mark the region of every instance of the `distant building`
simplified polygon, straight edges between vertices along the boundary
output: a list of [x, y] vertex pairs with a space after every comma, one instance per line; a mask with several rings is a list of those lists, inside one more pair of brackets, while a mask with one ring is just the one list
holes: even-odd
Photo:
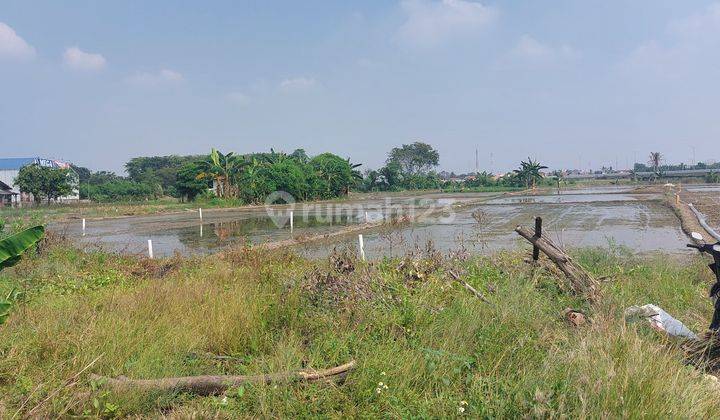
[[[35, 164], [46, 167], [59, 168], [68, 168], [72, 170], [69, 163], [56, 160], [35, 157], [31, 158], [0, 158], [0, 204], [4, 205], [35, 201], [32, 194], [21, 191], [15, 184], [15, 180], [21, 168], [28, 165]], [[58, 201], [70, 201], [79, 199], [79, 192], [76, 183], [73, 187], [71, 195], [59, 198]]]

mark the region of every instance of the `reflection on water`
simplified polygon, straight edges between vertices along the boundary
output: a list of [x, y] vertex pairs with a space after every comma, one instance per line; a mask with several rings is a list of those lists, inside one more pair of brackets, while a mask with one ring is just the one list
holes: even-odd
[[[518, 242], [513, 230], [517, 224], [531, 224], [535, 215], [545, 218], [545, 232], [563, 246], [604, 246], [613, 241], [642, 252], [656, 250], [684, 252], [685, 239], [673, 214], [666, 208], [654, 202], [641, 200], [631, 194], [606, 192], [601, 194], [571, 194], [536, 196], [508, 196], [481, 194], [429, 194], [339, 203], [331, 207], [326, 204], [314, 204], [295, 209], [292, 235], [289, 226], [289, 210], [285, 207], [277, 207], [271, 217], [262, 209], [206, 210], [203, 223], [196, 212], [88, 221], [86, 236], [80, 236], [80, 223], [75, 220], [52, 228], [67, 230], [70, 237], [74, 237], [91, 249], [97, 247], [114, 251], [141, 254], [147, 252], [147, 239], [152, 239], [155, 255], [166, 256], [178, 252], [184, 254], [204, 254], [232, 244], [258, 244], [327, 233], [346, 226], [392, 218], [398, 211], [412, 207], [418, 215], [430, 215], [399, 229], [377, 228], [364, 233], [366, 253], [373, 258], [405, 252], [408, 248], [432, 240], [440, 250], [450, 250], [462, 246], [473, 252], [480, 253], [518, 246]], [[356, 234], [330, 242], [310, 243], [296, 247], [298, 251], [310, 256], [324, 255], [337, 243], [355, 244]], [[458, 207], [481, 197], [484, 203]], [[426, 210], [444, 208], [444, 213]], [[643, 198], [655, 198], [646, 194]]]
[[[616, 203], [582, 203], [564, 206], [547, 206], [541, 203], [517, 205], [483, 205], [458, 214], [454, 221], [448, 223], [432, 222], [417, 224], [397, 231], [390, 235], [384, 232], [369, 232], [364, 234], [365, 251], [368, 258], [377, 258], [388, 255], [400, 255], [431, 240], [438, 249], [447, 251], [463, 247], [472, 253], [487, 253], [526, 245], [513, 230], [518, 225], [532, 226], [535, 216], [542, 216], [544, 221], [543, 228], [544, 234], [563, 247], [607, 246], [611, 244], [628, 247], [637, 252], [663, 251], [673, 253], [686, 253], [686, 238], [680, 228], [675, 215], [664, 206], [651, 202], [620, 202]], [[327, 254], [327, 244], [308, 244], [297, 247], [301, 253], [310, 257], [317, 257]], [[344, 238], [343, 244], [354, 245], [356, 238]]]
[[[554, 204], [577, 203], [609, 202], [624, 201], [637, 201], [637, 198], [629, 194], [571, 194], [549, 195], [527, 196], [511, 196], [493, 199], [488, 201], [487, 204], [522, 204], [539, 203]], [[643, 197], [645, 199], [656, 197]]]

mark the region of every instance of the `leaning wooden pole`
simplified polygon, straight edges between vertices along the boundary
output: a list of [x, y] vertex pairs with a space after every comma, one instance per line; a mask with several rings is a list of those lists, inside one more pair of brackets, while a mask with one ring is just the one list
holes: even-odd
[[152, 379], [132, 379], [125, 377], [111, 378], [92, 375], [92, 379], [100, 382], [116, 391], [136, 390], [166, 392], [186, 392], [201, 395], [214, 395], [222, 393], [232, 387], [250, 383], [257, 384], [308, 382], [343, 379], [352, 370], [357, 366], [354, 360], [345, 364], [325, 370], [315, 371], [308, 371], [286, 372], [258, 375], [223, 375], [217, 376], [209, 375]]
[[594, 301], [598, 298], [599, 286], [598, 282], [569, 256], [550, 240], [543, 236], [537, 235], [531, 230], [521, 226], [517, 226], [515, 230], [518, 234], [529, 241], [533, 246], [541, 251], [551, 259], [566, 276], [574, 293], [583, 296], [590, 301]]

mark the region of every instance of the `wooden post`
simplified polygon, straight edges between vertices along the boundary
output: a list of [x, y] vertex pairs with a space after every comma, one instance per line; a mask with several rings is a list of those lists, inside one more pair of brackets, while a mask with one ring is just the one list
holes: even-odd
[[[542, 218], [540, 217], [536, 217], [535, 220], [535, 235], [533, 235], [537, 238], [541, 238], [542, 236]], [[536, 263], [539, 259], [539, 253], [540, 251], [539, 247], [535, 244], [533, 244], [533, 259]]]
[[147, 242], [148, 244], [148, 254], [150, 259], [152, 259], [154, 258], [152, 240], [150, 239], [149, 238]]
[[571, 289], [577, 294], [583, 296], [590, 301], [595, 301], [599, 295], [599, 283], [567, 254], [546, 237], [536, 237], [530, 229], [519, 226], [514, 229], [518, 234], [529, 241], [534, 247], [536, 246], [552, 260], [556, 265], [565, 275], [569, 281]]
[[365, 261], [366, 257], [365, 258], [364, 244], [363, 235], [359, 233], [358, 237], [360, 253], [362, 261]]

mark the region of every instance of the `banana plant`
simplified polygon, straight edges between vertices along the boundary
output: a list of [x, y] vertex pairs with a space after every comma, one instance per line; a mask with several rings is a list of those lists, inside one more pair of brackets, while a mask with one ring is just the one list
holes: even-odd
[[[1, 240], [0, 241], [0, 270], [14, 265], [18, 263], [22, 255], [40, 241], [44, 235], [44, 226], [37, 226], [25, 230]], [[15, 292], [13, 289], [4, 299], [0, 298], [0, 325], [4, 323], [8, 316], [14, 300]]]

